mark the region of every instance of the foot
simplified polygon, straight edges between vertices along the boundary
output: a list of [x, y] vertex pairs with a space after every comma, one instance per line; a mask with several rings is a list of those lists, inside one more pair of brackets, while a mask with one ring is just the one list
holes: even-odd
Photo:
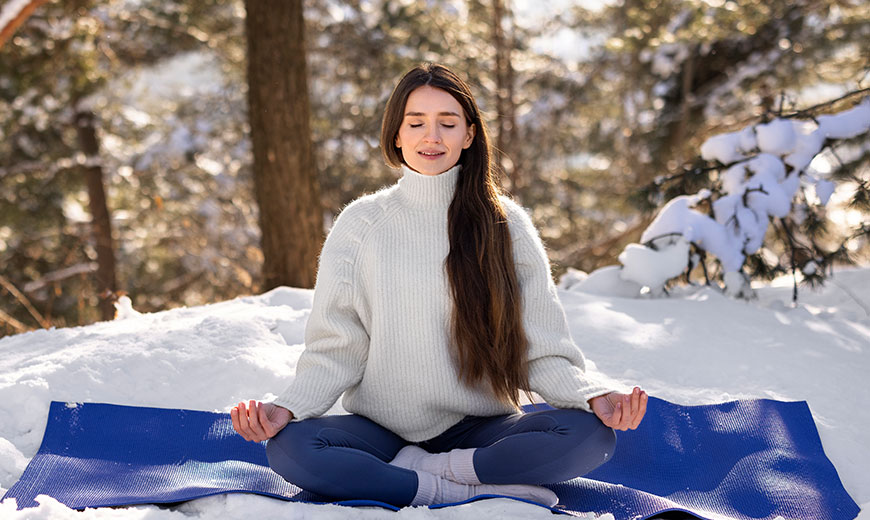
[[500, 485], [496, 484], [485, 484], [471, 485], [458, 483], [421, 471], [416, 471], [418, 478], [418, 491], [411, 506], [461, 502], [480, 495], [502, 495], [520, 498], [551, 507], [558, 503], [558, 498], [554, 492], [542, 486], [515, 484]]
[[475, 485], [481, 484], [474, 469], [473, 458], [475, 449], [455, 449], [449, 452], [439, 453], [430, 453], [415, 445], [408, 445], [400, 450], [390, 464], [410, 470], [421, 471], [435, 475], [457, 483]]
[[516, 484], [504, 485], [481, 484], [483, 485], [471, 486], [475, 488], [473, 496], [488, 494], [511, 496], [524, 499], [550, 507], [555, 506], [559, 501], [558, 496], [551, 490], [542, 486]]

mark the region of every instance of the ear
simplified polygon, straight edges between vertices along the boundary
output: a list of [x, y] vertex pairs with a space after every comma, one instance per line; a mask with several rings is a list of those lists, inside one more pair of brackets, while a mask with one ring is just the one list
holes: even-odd
[[400, 148], [402, 147], [400, 137], [397, 135], [394, 142], [396, 148]]
[[468, 149], [472, 143], [476, 134], [476, 127], [472, 122], [468, 127], [465, 141], [463, 145], [463, 149]]

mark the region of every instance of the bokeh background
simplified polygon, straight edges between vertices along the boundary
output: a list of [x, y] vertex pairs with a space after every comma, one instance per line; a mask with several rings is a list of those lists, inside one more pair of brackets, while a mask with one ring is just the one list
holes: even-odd
[[[845, 110], [867, 95], [870, 79], [870, 4], [861, 0], [779, 1], [671, 0], [558, 1], [506, 0], [304, 0], [71, 0], [59, 2], [5, 0], [0, 8], [18, 19], [0, 19], [4, 41], [0, 50], [0, 337], [41, 327], [81, 325], [112, 317], [112, 302], [125, 293], [140, 312], [202, 304], [260, 292], [281, 284], [312, 288], [317, 251], [333, 218], [348, 201], [396, 181], [398, 174], [385, 166], [378, 147], [381, 112], [398, 77], [421, 61], [443, 62], [468, 79], [485, 114], [495, 144], [503, 187], [530, 210], [548, 248], [556, 277], [571, 268], [587, 271], [613, 264], [625, 245], [635, 240], [668, 198], [716, 184], [716, 172], [700, 161], [700, 144], [708, 137], [782, 115], [806, 117]], [[867, 235], [870, 206], [870, 144], [866, 135], [828, 148], [813, 163], [815, 174], [836, 180], [836, 190], [828, 206], [807, 204], [802, 225], [807, 259], [827, 250], [831, 262], [870, 263]], [[758, 280], [781, 274], [795, 255], [780, 227], [772, 226], [764, 248], [746, 264]], [[283, 200], [267, 202], [269, 179], [280, 174], [291, 180]], [[264, 228], [289, 231], [290, 241], [264, 247]], [[291, 262], [278, 274], [271, 259], [295, 256], [308, 260]], [[275, 131], [267, 119], [276, 114], [295, 122]]]

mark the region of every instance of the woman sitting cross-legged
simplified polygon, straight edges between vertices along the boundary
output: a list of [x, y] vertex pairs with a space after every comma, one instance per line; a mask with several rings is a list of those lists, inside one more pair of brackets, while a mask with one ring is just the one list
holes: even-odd
[[[490, 158], [490, 145], [480, 112], [467, 84], [442, 65], [414, 67], [399, 82], [387, 103], [380, 142], [388, 164], [403, 173], [397, 184], [355, 200], [340, 213], [321, 251], [312, 310], [305, 329], [305, 347], [292, 382], [272, 403], [239, 403], [231, 412], [234, 427], [247, 441], [266, 441], [269, 464], [281, 476], [304, 489], [338, 499], [370, 499], [401, 506], [461, 501], [482, 494], [511, 495], [554, 506], [559, 498], [543, 485], [576, 478], [605, 463], [615, 450], [615, 429], [635, 429], [646, 412], [647, 394], [638, 388], [625, 395], [586, 374], [583, 354], [571, 338], [540, 236], [523, 208], [499, 191]], [[535, 392], [556, 409], [520, 413], [521, 394]], [[348, 415], [322, 416], [342, 396]]]

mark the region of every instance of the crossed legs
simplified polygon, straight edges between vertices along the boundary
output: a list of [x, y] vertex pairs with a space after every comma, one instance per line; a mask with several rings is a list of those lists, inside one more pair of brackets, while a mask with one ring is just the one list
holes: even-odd
[[[372, 499], [400, 506], [425, 503], [423, 488], [434, 485], [439, 489], [432, 500], [443, 501], [448, 497], [456, 498], [463, 493], [497, 492], [497, 485], [540, 485], [564, 481], [587, 473], [610, 458], [615, 448], [615, 434], [592, 414], [577, 410], [556, 409], [529, 413], [490, 417], [469, 417], [435, 438], [419, 443], [419, 447], [431, 453], [474, 449], [469, 453], [477, 480], [488, 487], [466, 486], [460, 491], [453, 482], [438, 475], [432, 480], [428, 472], [400, 467], [390, 463], [408, 442], [370, 420], [358, 415], [329, 416], [290, 423], [267, 444], [267, 455], [271, 468], [289, 481], [309, 491], [340, 499]], [[513, 486], [500, 494], [522, 494], [523, 486]]]

